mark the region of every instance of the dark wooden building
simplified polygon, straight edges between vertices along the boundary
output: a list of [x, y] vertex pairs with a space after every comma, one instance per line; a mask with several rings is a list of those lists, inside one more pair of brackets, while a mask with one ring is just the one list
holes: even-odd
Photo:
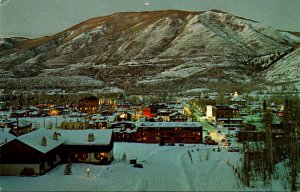
[[129, 112], [126, 111], [122, 113], [118, 115], [117, 114], [116, 120], [117, 122], [124, 121], [132, 121], [132, 114]]
[[123, 142], [136, 142], [136, 127], [135, 122], [129, 121], [125, 121], [121, 122], [115, 122], [110, 124], [110, 128], [113, 129], [114, 137], [114, 141]]
[[26, 134], [16, 138], [15, 139], [0, 146], [0, 175], [41, 175], [52, 169], [59, 163], [65, 163], [69, 158], [73, 162], [80, 162], [98, 164], [108, 164], [113, 161], [113, 148], [114, 144], [112, 130], [58, 130], [40, 129], [27, 134]]
[[136, 137], [137, 138], [137, 142], [144, 143], [158, 143], [162, 142], [167, 143], [202, 143], [203, 139], [202, 137], [203, 130], [203, 126], [198, 122], [144, 122], [139, 124], [138, 123]]
[[221, 118], [232, 118], [239, 117], [239, 111], [238, 107], [237, 107], [233, 105], [215, 105], [217, 106], [213, 107], [213, 116], [217, 117], [216, 118], [216, 119]]
[[91, 97], [86, 97], [80, 100], [79, 101], [79, 108], [81, 113], [86, 113], [93, 114], [101, 112], [99, 110], [100, 107], [99, 100], [98, 98], [94, 96], [89, 96]]
[[171, 122], [186, 122], [188, 120], [188, 116], [184, 114], [177, 112], [175, 112], [169, 115], [169, 117]]

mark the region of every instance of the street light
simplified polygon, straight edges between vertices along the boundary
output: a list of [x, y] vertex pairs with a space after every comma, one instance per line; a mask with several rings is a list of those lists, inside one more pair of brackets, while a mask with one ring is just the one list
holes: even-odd
[[89, 175], [90, 169], [88, 168], [86, 169], [87, 173], [87, 177], [89, 177]]

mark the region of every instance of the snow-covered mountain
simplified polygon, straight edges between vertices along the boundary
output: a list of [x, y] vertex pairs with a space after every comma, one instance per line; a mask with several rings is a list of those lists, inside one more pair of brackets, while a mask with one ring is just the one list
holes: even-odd
[[[276, 30], [263, 24], [216, 10], [202, 12], [165, 11], [118, 13], [108, 16], [93, 18], [55, 35], [22, 41], [18, 46], [7, 47], [0, 52], [0, 76], [1, 88], [17, 89], [28, 88], [41, 89], [45, 88], [86, 89], [92, 88], [103, 89], [107, 87], [113, 87], [117, 89], [142, 91], [165, 90], [175, 91], [203, 87], [214, 84], [251, 81], [252, 77], [258, 74], [266, 74], [267, 80], [273, 79], [282, 80], [274, 77], [281, 68], [286, 68], [292, 62], [284, 60], [299, 58], [299, 51], [295, 50], [299, 43], [299, 38], [289, 33]], [[299, 80], [296, 72], [294, 77]]]

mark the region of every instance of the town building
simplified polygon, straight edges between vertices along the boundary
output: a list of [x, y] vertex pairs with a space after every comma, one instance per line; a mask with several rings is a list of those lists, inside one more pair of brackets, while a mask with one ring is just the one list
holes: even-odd
[[233, 105], [220, 105], [212, 106], [208, 105], [207, 108], [207, 118], [212, 120], [216, 122], [220, 121], [217, 119], [222, 118], [234, 118], [239, 117], [239, 110], [237, 106]]
[[100, 110], [100, 102], [98, 98], [94, 96], [90, 96], [79, 100], [79, 109], [81, 113], [86, 113], [93, 114], [98, 113], [100, 112], [99, 108]]
[[89, 126], [89, 121], [88, 121], [84, 119], [80, 119], [74, 120], [75, 119], [67, 121], [62, 121], [61, 124], [60, 128], [66, 130], [76, 130], [87, 129], [91, 128]]
[[188, 116], [182, 113], [178, 112], [175, 112], [169, 115], [169, 117], [170, 121], [173, 122], [186, 122], [188, 120]]
[[202, 143], [203, 139], [203, 126], [198, 122], [143, 122], [137, 124], [137, 132], [136, 134], [137, 142], [142, 143], [158, 143], [162, 142], [167, 143]]
[[0, 146], [0, 175], [42, 175], [53, 168], [58, 164], [67, 162], [68, 159], [75, 163], [79, 162], [83, 163], [104, 164], [108, 164], [112, 162], [114, 158], [113, 155], [113, 149], [114, 143], [112, 130], [58, 130], [40, 129], [21, 136], [6, 142]]

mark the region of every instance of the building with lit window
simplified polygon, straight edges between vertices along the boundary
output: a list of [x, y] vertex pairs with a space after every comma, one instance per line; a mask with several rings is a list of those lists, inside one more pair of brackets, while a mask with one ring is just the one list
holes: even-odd
[[75, 130], [88, 129], [89, 127], [89, 122], [87, 120], [83, 119], [79, 120], [73, 120], [65, 121], [61, 122], [61, 126], [60, 127], [61, 129], [70, 130]]
[[136, 136], [137, 142], [142, 143], [158, 143], [162, 142], [167, 143], [202, 143], [203, 139], [202, 136], [203, 130], [203, 126], [198, 122], [142, 122], [138, 124], [137, 125], [137, 131]]
[[239, 114], [239, 110], [237, 106], [233, 105], [222, 105], [210, 106], [211, 105], [207, 106], [207, 118], [208, 118], [217, 122], [220, 121], [217, 119], [221, 118], [223, 119], [226, 118], [236, 118], [240, 116]]
[[113, 137], [112, 130], [61, 130], [40, 129], [12, 139], [5, 139], [5, 142], [0, 147], [0, 175], [27, 175], [36, 176], [44, 174], [60, 163], [65, 163], [70, 160], [75, 163], [109, 164], [114, 160], [113, 153], [114, 142]]
[[95, 114], [100, 112], [100, 101], [97, 97], [93, 96], [89, 96], [91, 97], [86, 97], [80, 100], [79, 101], [79, 108], [81, 113], [84, 113]]

